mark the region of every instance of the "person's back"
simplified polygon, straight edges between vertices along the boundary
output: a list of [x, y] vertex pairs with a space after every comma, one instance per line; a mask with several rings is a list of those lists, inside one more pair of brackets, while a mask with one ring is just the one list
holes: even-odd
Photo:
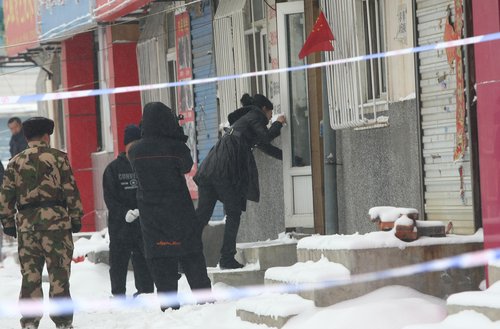
[[[137, 198], [144, 241], [146, 258], [150, 259], [151, 271], [158, 292], [172, 292], [177, 290], [177, 283], [178, 277], [177, 268], [180, 261], [192, 290], [210, 288], [210, 281], [206, 273], [206, 266], [202, 251], [201, 234], [202, 225], [197, 225], [197, 218], [184, 175], [190, 171], [193, 163], [189, 148], [185, 144], [185, 138], [171, 109], [159, 102], [147, 104], [144, 109], [142, 123], [142, 139], [133, 145], [128, 152], [129, 159], [138, 179], [138, 189]], [[162, 306], [163, 311], [167, 306]]]
[[[26, 137], [29, 141], [29, 148], [16, 155], [9, 163], [5, 172], [3, 183], [0, 193], [0, 217], [5, 233], [18, 238], [18, 249], [21, 272], [23, 278], [20, 298], [29, 300], [43, 296], [42, 287], [42, 272], [45, 264], [49, 275], [50, 291], [50, 298], [70, 298], [69, 281], [73, 251], [72, 233], [80, 232], [83, 211], [79, 192], [66, 154], [49, 146], [50, 136], [53, 132], [54, 124], [52, 120], [41, 117], [34, 117], [23, 122]], [[57, 328], [72, 328], [73, 314], [70, 310], [63, 314], [50, 314]], [[22, 311], [21, 327], [38, 327], [42, 314]]]

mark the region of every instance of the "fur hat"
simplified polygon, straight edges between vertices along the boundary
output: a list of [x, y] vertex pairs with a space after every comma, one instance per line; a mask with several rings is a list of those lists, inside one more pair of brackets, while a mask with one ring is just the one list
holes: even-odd
[[40, 137], [46, 134], [51, 135], [53, 134], [54, 126], [54, 121], [44, 117], [33, 117], [28, 119], [22, 123], [24, 135], [29, 140], [36, 137]]

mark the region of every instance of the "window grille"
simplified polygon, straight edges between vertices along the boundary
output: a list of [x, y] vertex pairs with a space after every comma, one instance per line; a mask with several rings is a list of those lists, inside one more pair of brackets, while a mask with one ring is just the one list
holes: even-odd
[[[373, 59], [371, 60], [326, 67], [327, 76], [328, 98], [332, 129], [379, 127], [387, 125], [388, 119], [386, 112], [388, 108], [387, 93], [387, 72], [385, 59]], [[325, 52], [325, 60], [330, 61], [385, 51], [385, 33], [384, 0], [321, 0], [323, 9], [335, 37], [335, 50], [331, 52]]]

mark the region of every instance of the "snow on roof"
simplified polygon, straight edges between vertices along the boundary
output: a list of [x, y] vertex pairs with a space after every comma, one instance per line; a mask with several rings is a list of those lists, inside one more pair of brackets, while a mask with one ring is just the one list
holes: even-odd
[[482, 314], [472, 310], [467, 310], [459, 313], [448, 316], [444, 321], [438, 323], [430, 324], [424, 324], [407, 326], [402, 329], [472, 329], [470, 328], [479, 329], [496, 329], [500, 328], [500, 321], [493, 322], [486, 316]]
[[314, 309], [314, 302], [310, 300], [307, 300], [295, 294], [264, 294], [260, 296], [243, 299], [236, 303], [236, 308], [257, 314], [262, 316], [285, 317], [296, 315], [309, 310]]
[[310, 261], [303, 263], [300, 262], [288, 267], [276, 267], [268, 269], [265, 273], [265, 279], [289, 283], [315, 283], [327, 280], [342, 279], [348, 279], [350, 276], [350, 272], [344, 265], [328, 261], [328, 259], [322, 257], [322, 259], [316, 262]]
[[500, 282], [497, 282], [484, 291], [470, 291], [454, 294], [447, 299], [447, 303], [450, 305], [475, 306], [480, 307], [486, 307], [499, 309], [500, 313]]
[[393, 222], [397, 219], [403, 215], [414, 214], [418, 214], [418, 210], [413, 208], [403, 208], [384, 206], [379, 207], [374, 207], [369, 210], [369, 214], [371, 221], [378, 218], [384, 222]]
[[448, 235], [445, 237], [422, 237], [415, 241], [411, 242], [404, 242], [395, 237], [393, 231], [381, 231], [364, 234], [357, 233], [350, 235], [316, 235], [304, 238], [298, 242], [297, 249], [322, 250], [366, 249], [383, 248], [396, 248], [405, 249], [406, 247], [451, 244], [478, 243], [483, 243], [483, 232], [481, 228], [474, 235]]

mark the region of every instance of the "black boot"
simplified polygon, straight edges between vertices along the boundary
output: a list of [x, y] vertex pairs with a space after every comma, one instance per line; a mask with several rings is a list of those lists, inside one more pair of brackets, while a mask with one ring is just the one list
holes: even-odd
[[225, 259], [221, 258], [219, 262], [220, 269], [224, 270], [227, 269], [236, 269], [243, 268], [244, 266], [244, 265], [240, 263], [233, 258]]

